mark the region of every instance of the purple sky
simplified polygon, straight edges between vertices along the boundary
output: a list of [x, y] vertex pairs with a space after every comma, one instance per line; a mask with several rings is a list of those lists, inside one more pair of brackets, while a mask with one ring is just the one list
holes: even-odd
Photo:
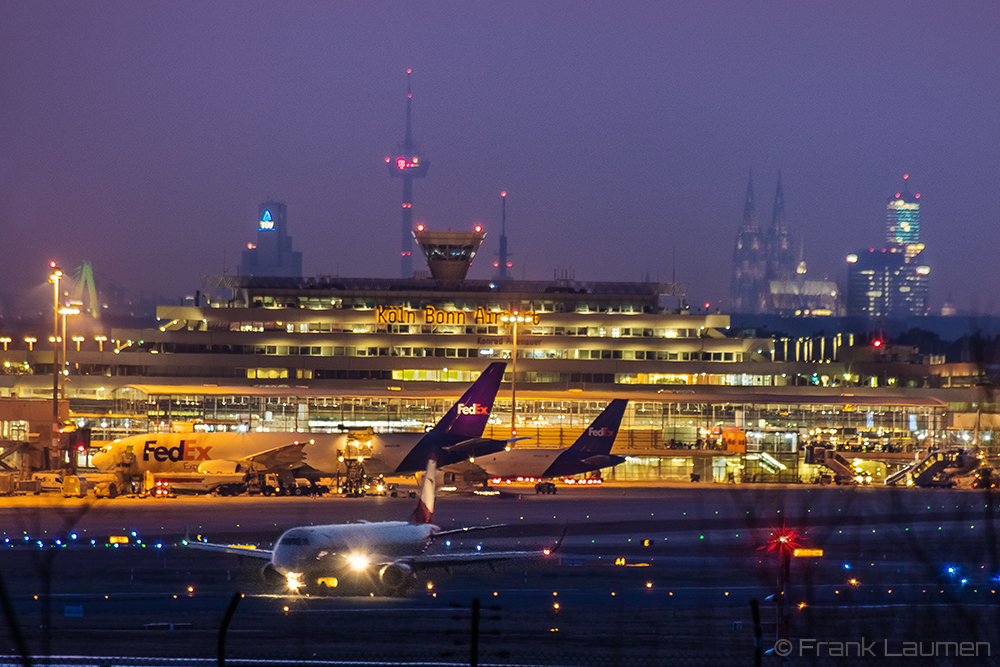
[[433, 229], [485, 225], [490, 234], [471, 276], [488, 277], [499, 234], [500, 189], [508, 190], [508, 233], [517, 278], [551, 278], [555, 269], [572, 269], [580, 280], [670, 279], [675, 247], [678, 279], [688, 283], [692, 302], [728, 300], [731, 260], [749, 169], [753, 167], [761, 222], [769, 223], [777, 170], [782, 170], [788, 219], [794, 236], [803, 240], [811, 277], [842, 280], [848, 251], [882, 243], [886, 198], [898, 190], [905, 171], [922, 197], [922, 239], [928, 247], [933, 310], [950, 297], [960, 309], [999, 310], [997, 177], [1000, 173], [1000, 5], [993, 2], [599, 2], [101, 2], [0, 0], [0, 208], [5, 214], [0, 246], [0, 292], [19, 295], [44, 282], [50, 257], [69, 269], [89, 258], [100, 281], [175, 297], [199, 288], [201, 275], [236, 271], [240, 251], [254, 238], [257, 204], [269, 197], [287, 202], [289, 228], [308, 274], [397, 277], [401, 185], [388, 177], [383, 158], [402, 139], [406, 67], [414, 68], [414, 136], [431, 162], [429, 177], [414, 184], [414, 219]]

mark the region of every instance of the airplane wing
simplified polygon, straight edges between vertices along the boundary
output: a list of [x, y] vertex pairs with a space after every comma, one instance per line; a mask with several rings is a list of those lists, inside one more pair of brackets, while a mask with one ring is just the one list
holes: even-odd
[[546, 551], [509, 551], [426, 554], [399, 558], [393, 562], [398, 563], [404, 563], [415, 571], [432, 568], [442, 568], [446, 569], [457, 566], [476, 564], [490, 564], [503, 561], [522, 559], [544, 558], [549, 555]]
[[290, 468], [302, 463], [305, 458], [304, 447], [305, 443], [293, 443], [263, 451], [246, 457], [241, 460], [253, 463], [269, 470], [274, 470], [280, 468]]
[[471, 457], [492, 453], [496, 453], [496, 447], [501, 443], [505, 443], [505, 446], [510, 446], [518, 441], [529, 439], [528, 437], [515, 437], [506, 439], [473, 438], [465, 440], [443, 448], [446, 452], [466, 455]]
[[241, 555], [256, 558], [270, 560], [272, 556], [272, 551], [258, 548], [256, 545], [248, 544], [231, 544], [227, 545], [211, 543], [195, 539], [184, 538], [181, 543], [188, 548]]
[[433, 540], [443, 536], [448, 536], [480, 531], [481, 531], [505, 527], [509, 524], [489, 524], [491, 525], [477, 526], [473, 526], [446, 530], [433, 533], [429, 538]]

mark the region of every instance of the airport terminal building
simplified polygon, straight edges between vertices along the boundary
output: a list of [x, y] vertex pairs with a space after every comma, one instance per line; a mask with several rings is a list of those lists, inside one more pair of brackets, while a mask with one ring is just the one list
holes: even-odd
[[[75, 419], [93, 427], [95, 440], [170, 428], [173, 422], [190, 422], [204, 428], [315, 432], [361, 427], [384, 431], [423, 430], [433, 423], [491, 361], [507, 360], [507, 373], [489, 427], [498, 437], [515, 419], [519, 435], [529, 435], [536, 446], [566, 445], [614, 397], [631, 399], [615, 449], [635, 456], [637, 475], [675, 459], [677, 470], [691, 470], [691, 455], [663, 450], [723, 448], [725, 431], [745, 433], [747, 450], [795, 455], [803, 439], [875, 449], [908, 449], [946, 436], [950, 405], [967, 399], [961, 390], [923, 389], [920, 369], [900, 362], [890, 374], [884, 362], [869, 372], [851, 336], [781, 339], [732, 336], [727, 314], [691, 312], [685, 305], [683, 285], [645, 282], [468, 280], [464, 277], [484, 235], [480, 232], [423, 232], [415, 232], [431, 271], [406, 279], [381, 279], [207, 276], [195, 305], [160, 305], [158, 328], [116, 329], [98, 344], [82, 340], [69, 349], [63, 391]], [[4, 395], [51, 397], [51, 349], [22, 349], [13, 344], [2, 353], [8, 363], [33, 369], [33, 373], [1, 376]]]

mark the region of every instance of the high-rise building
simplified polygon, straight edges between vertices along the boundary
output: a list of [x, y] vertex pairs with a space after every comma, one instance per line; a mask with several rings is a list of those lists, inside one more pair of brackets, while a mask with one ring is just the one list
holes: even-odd
[[929, 267], [918, 262], [923, 248], [922, 244], [911, 244], [907, 246], [896, 245], [879, 249], [873, 248], [848, 255], [847, 313], [851, 316], [876, 317], [905, 317], [927, 315]]
[[904, 187], [888, 200], [885, 233], [886, 247], [858, 251], [848, 255], [847, 314], [851, 316], [876, 317], [902, 317], [927, 315], [928, 309], [930, 267], [923, 261], [924, 244], [919, 242], [920, 226], [919, 193], [911, 194], [907, 186], [908, 174], [904, 178]]
[[257, 225], [257, 243], [248, 243], [248, 249], [243, 251], [239, 271], [239, 275], [250, 276], [302, 277], [302, 252], [292, 251], [292, 237], [287, 234], [286, 225], [286, 206], [283, 202], [269, 201], [260, 204]]
[[749, 177], [742, 221], [737, 235], [733, 257], [733, 271], [731, 281], [731, 310], [735, 312], [758, 314], [765, 311], [767, 250], [760, 232], [759, 220], [757, 216], [751, 169]]
[[920, 217], [919, 202], [920, 194], [912, 194], [907, 187], [909, 175], [904, 173], [904, 181], [903, 188], [888, 199], [886, 221], [886, 245], [904, 245], [918, 243], [920, 234]]
[[398, 145], [396, 151], [385, 159], [390, 175], [395, 178], [402, 178], [403, 184], [401, 234], [401, 260], [400, 277], [406, 279], [413, 277], [412, 253], [413, 241], [412, 187], [414, 178], [426, 177], [429, 167], [429, 161], [419, 153], [412, 136], [411, 108], [412, 96], [410, 81], [411, 69], [407, 69], [407, 91], [405, 133], [403, 142]]

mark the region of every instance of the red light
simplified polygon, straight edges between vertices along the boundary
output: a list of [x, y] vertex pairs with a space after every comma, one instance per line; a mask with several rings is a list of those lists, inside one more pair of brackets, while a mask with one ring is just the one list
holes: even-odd
[[895, 196], [898, 200], [899, 197], [900, 199], [901, 193], [897, 192]]
[[493, 264], [494, 268], [498, 268], [499, 267], [499, 263], [498, 261], [494, 261]]
[[391, 161], [391, 158], [388, 156], [385, 157], [385, 162], [388, 163], [392, 162]]
[[474, 230], [476, 233], [480, 233], [482, 229], [481, 225], [475, 225]]
[[397, 158], [396, 161], [396, 165], [399, 170], [404, 170], [407, 166], [405, 158]]
[[710, 302], [705, 302], [704, 306], [707, 310], [710, 306]]
[[511, 268], [512, 266], [512, 262], [507, 262], [506, 264], [507, 268]]
[[882, 341], [877, 339], [878, 340], [873, 341], [873, 346], [877, 348], [882, 346]]
[[412, 73], [412, 69], [408, 68], [406, 72], [407, 74], [411, 74]]
[[77, 451], [80, 452], [84, 452], [85, 450], [85, 446], [81, 444], [77, 446]]
[[424, 225], [422, 224], [418, 224], [417, 227], [417, 231], [421, 231], [421, 233], [424, 229]]
[[500, 195], [502, 196], [500, 197], [506, 197], [507, 193], [506, 191], [501, 191]]
[[872, 253], [874, 252], [874, 248], [870, 248], [870, 252]]
[[919, 199], [920, 197], [920, 193], [917, 193], [915, 196], [916, 199]]
[[412, 94], [408, 93], [408, 99], [412, 99]]
[[909, 177], [908, 173], [903, 175], [904, 180], [908, 179]]
[[50, 268], [55, 268], [57, 265], [56, 261], [54, 260], [50, 260], [49, 264]]
[[406, 256], [406, 252], [405, 251], [401, 251], [401, 256], [404, 257]]

